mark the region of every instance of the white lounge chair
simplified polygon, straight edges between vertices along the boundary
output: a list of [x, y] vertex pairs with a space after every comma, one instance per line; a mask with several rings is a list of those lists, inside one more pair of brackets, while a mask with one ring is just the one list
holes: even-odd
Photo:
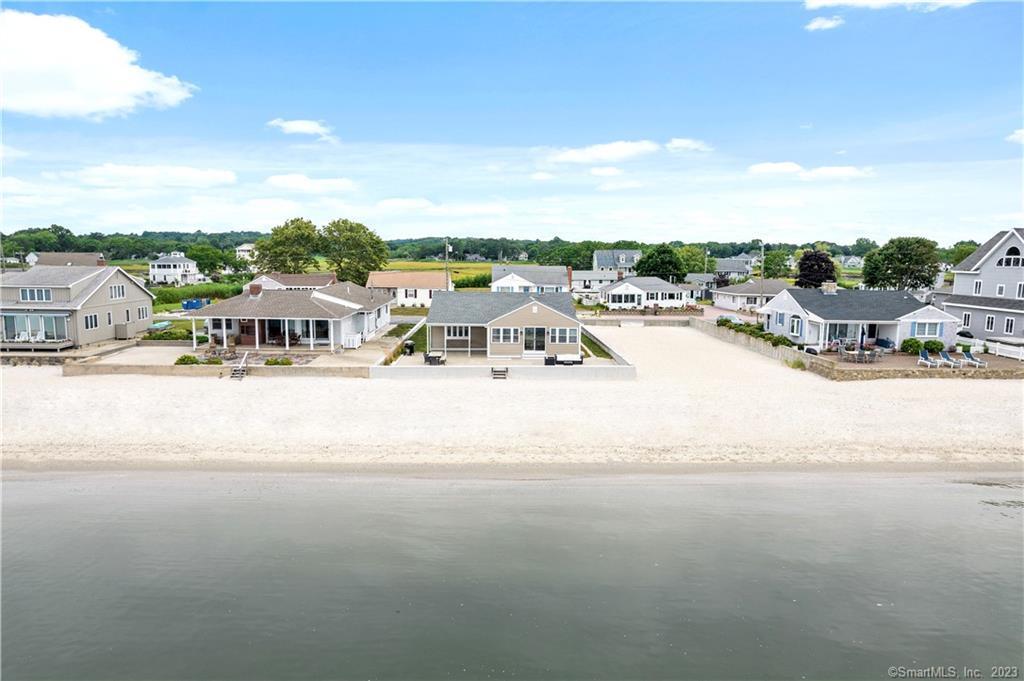
[[976, 359], [971, 351], [962, 351], [963, 358], [962, 363], [979, 368], [983, 368], [987, 367], [988, 363], [987, 361]]
[[26, 331], [19, 331], [15, 339], [15, 342], [29, 342], [29, 333]]
[[45, 333], [42, 329], [31, 338], [31, 342], [36, 343], [41, 343], [45, 342]]
[[939, 365], [939, 363], [930, 357], [928, 351], [922, 349], [919, 353], [919, 358], [917, 362], [918, 365], [923, 365], [927, 368], [937, 368]]
[[941, 357], [938, 361], [942, 364], [947, 364], [953, 368], [960, 368], [962, 364], [959, 360], [952, 358], [947, 351], [940, 351], [939, 356]]

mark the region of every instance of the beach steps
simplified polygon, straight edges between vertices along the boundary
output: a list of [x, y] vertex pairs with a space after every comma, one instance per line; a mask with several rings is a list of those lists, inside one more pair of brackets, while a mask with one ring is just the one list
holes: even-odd
[[506, 380], [508, 376], [509, 369], [507, 367], [501, 368], [495, 367], [491, 369], [491, 378], [497, 380]]
[[243, 356], [243, 357], [240, 363], [231, 368], [230, 377], [232, 379], [240, 381], [246, 377], [247, 373], [247, 367], [248, 351]]

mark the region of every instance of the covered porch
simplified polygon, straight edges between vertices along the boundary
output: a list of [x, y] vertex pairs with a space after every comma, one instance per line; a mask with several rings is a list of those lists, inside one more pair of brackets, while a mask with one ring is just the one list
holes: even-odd
[[461, 325], [429, 324], [427, 336], [427, 352], [439, 352], [445, 355], [449, 353], [460, 354], [471, 356], [475, 355], [486, 356], [488, 352], [487, 325]]
[[[246, 318], [206, 318], [206, 327], [211, 343], [226, 349], [230, 346], [250, 348], [256, 350], [271, 348], [306, 350], [327, 350], [332, 353], [341, 348], [356, 349], [366, 340], [361, 330], [353, 328], [349, 317], [337, 319]], [[193, 350], [197, 350], [197, 317], [192, 317]]]
[[26, 313], [4, 312], [3, 316], [2, 331], [0, 331], [0, 348], [7, 350], [42, 350], [57, 351], [73, 347], [76, 343], [69, 333], [70, 317], [69, 313]]
[[815, 345], [822, 351], [837, 350], [841, 347], [876, 347], [881, 340], [883, 347], [894, 348], [899, 346], [899, 323], [895, 321], [884, 322], [852, 321], [823, 321], [818, 322], [811, 320], [808, 325], [808, 336], [812, 335], [816, 329], [819, 336], [814, 340], [808, 338], [808, 345]]

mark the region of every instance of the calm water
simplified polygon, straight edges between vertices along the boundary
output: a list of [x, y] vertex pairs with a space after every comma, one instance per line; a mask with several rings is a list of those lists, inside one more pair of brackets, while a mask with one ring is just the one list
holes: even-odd
[[524, 678], [563, 679], [747, 678], [885, 679], [887, 666], [972, 665], [1020, 664], [1022, 657], [1022, 489], [966, 483], [992, 476], [737, 475], [513, 482], [348, 478], [328, 474], [8, 474], [3, 487], [2, 671], [4, 679], [372, 679]]

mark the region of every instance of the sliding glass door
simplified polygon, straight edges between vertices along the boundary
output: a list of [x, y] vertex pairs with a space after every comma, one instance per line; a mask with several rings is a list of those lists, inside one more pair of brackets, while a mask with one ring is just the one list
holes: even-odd
[[527, 352], [541, 352], [545, 350], [546, 327], [525, 327], [524, 332], [525, 345], [523, 349]]

